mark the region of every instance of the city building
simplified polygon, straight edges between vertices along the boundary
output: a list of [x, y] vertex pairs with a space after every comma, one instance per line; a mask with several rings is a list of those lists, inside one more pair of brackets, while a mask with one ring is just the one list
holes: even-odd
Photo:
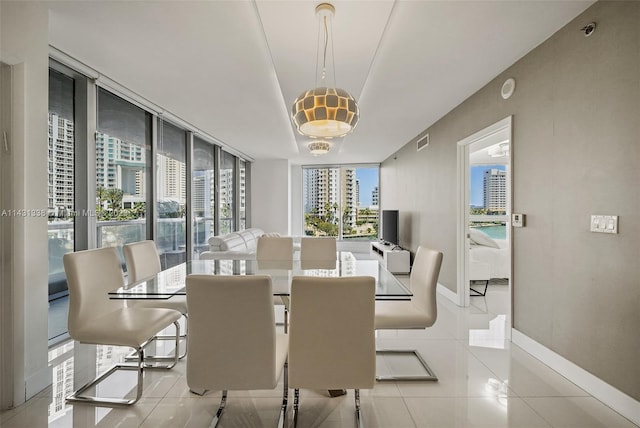
[[507, 195], [506, 172], [505, 170], [492, 169], [485, 171], [483, 177], [483, 197], [484, 203], [483, 208], [496, 212], [506, 212], [507, 204]]
[[337, 224], [340, 217], [344, 230], [350, 230], [355, 227], [357, 214], [357, 182], [354, 168], [303, 168], [304, 204], [305, 212], [317, 217], [330, 219]]
[[[105, 189], [119, 189], [123, 191], [123, 202], [136, 201], [144, 201], [145, 193], [145, 176], [144, 171], [146, 167], [145, 152], [143, 147], [133, 143], [124, 141], [100, 132], [96, 132], [96, 188], [101, 187]], [[166, 171], [166, 165], [161, 168]]]
[[184, 162], [165, 156], [159, 155], [157, 159], [158, 168], [157, 177], [159, 184], [160, 182], [159, 199], [171, 199], [176, 201], [183, 206], [186, 202], [186, 166]]
[[70, 212], [74, 211], [74, 169], [73, 165], [74, 159], [74, 130], [73, 121], [60, 116], [54, 113], [49, 113], [48, 158], [48, 186], [47, 190], [48, 198], [48, 213], [50, 217], [59, 218], [66, 218]]

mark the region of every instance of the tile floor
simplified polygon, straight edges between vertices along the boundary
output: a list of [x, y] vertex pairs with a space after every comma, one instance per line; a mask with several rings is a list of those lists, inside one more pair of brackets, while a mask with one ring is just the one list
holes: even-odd
[[[508, 289], [506, 285], [492, 284], [485, 297], [472, 297], [470, 308], [460, 308], [440, 296], [438, 321], [432, 328], [421, 331], [386, 331], [378, 333], [378, 347], [416, 348], [423, 354], [439, 378], [439, 382], [378, 382], [373, 389], [362, 391], [362, 414], [365, 426], [382, 428], [449, 427], [580, 427], [635, 427], [630, 422], [504, 338]], [[20, 407], [0, 413], [0, 427], [208, 427], [218, 404], [220, 392], [213, 392], [200, 397], [190, 393], [185, 379], [186, 361], [181, 361], [172, 371], [147, 371], [143, 398], [134, 407], [123, 409], [97, 408], [84, 405], [66, 405], [63, 398], [71, 391], [74, 376], [79, 383], [86, 379], [88, 368], [98, 360], [99, 371], [123, 356], [128, 349], [79, 345], [68, 343], [50, 351], [54, 384]], [[253, 391], [231, 392], [227, 407], [219, 427], [276, 427], [281, 391], [281, 386], [273, 391]], [[353, 392], [339, 398], [329, 398], [325, 391], [302, 390], [299, 427], [355, 427]], [[121, 378], [110, 381], [101, 387], [103, 393], [124, 393], [133, 387], [132, 373], [124, 373]], [[379, 370], [411, 370], [410, 361], [379, 360]]]

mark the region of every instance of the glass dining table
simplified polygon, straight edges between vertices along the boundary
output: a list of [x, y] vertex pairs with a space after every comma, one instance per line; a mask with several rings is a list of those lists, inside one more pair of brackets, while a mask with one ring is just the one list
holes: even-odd
[[[116, 289], [108, 293], [111, 299], [167, 299], [177, 295], [186, 295], [186, 277], [191, 274], [232, 275], [249, 275], [266, 274], [272, 278], [273, 295], [280, 297], [287, 306], [293, 276], [342, 277], [367, 275], [376, 279], [376, 300], [410, 300], [413, 293], [376, 260], [357, 260], [351, 252], [337, 252], [337, 260], [324, 260], [304, 261], [296, 259], [290, 261], [252, 260], [196, 260], [188, 261], [162, 271], [151, 277]], [[330, 397], [336, 397], [346, 394], [345, 390], [328, 390]]]
[[292, 276], [342, 277], [366, 275], [376, 278], [376, 300], [410, 300], [413, 293], [376, 260], [357, 260], [351, 252], [338, 252], [336, 260], [320, 260], [308, 261], [294, 260], [290, 261], [222, 260], [196, 260], [188, 261], [162, 271], [154, 276], [113, 290], [109, 294], [110, 299], [168, 299], [176, 295], [186, 295], [186, 277], [191, 274], [232, 275], [252, 275], [265, 274], [271, 276], [274, 296], [286, 297], [290, 296], [290, 288]]

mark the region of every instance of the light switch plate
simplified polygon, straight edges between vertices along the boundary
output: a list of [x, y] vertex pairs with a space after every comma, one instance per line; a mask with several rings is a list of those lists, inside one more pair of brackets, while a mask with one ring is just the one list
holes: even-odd
[[618, 234], [618, 216], [606, 215], [591, 215], [590, 231], [596, 233], [603, 233]]
[[514, 214], [516, 213], [512, 214], [512, 226], [515, 227], [524, 227], [525, 225], [525, 214]]

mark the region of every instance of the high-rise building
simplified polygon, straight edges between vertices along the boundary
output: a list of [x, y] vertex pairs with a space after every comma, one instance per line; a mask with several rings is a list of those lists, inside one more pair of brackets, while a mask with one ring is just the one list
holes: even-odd
[[376, 185], [372, 191], [372, 206], [379, 206], [379, 189]]
[[305, 192], [304, 208], [306, 213], [310, 213], [315, 216], [326, 218], [333, 216], [334, 222], [338, 220], [335, 216], [340, 216], [344, 229], [352, 228], [356, 225], [357, 205], [357, 184], [355, 168], [310, 168], [304, 170], [303, 179], [303, 185]]
[[328, 213], [327, 209], [331, 209], [334, 204], [338, 205], [338, 169], [334, 168], [311, 168], [304, 170], [306, 196], [305, 201], [305, 211], [319, 217], [326, 217]]
[[48, 207], [50, 215], [58, 217], [64, 217], [74, 210], [74, 125], [73, 121], [61, 117], [54, 113], [49, 113], [48, 152]]
[[359, 208], [361, 204], [360, 197], [360, 180], [356, 179], [355, 198], [356, 203], [356, 207]]
[[228, 204], [231, 206], [233, 202], [233, 187], [234, 169], [220, 169], [220, 200], [222, 204]]
[[145, 177], [144, 172], [146, 165], [144, 147], [98, 132], [96, 136], [96, 186], [108, 189], [116, 188], [123, 191], [125, 199], [135, 199], [145, 201]]
[[485, 170], [483, 180], [484, 202], [484, 208], [491, 211], [502, 211], [506, 212], [507, 199], [506, 178], [506, 171], [495, 169]]
[[355, 168], [341, 168], [341, 204], [343, 229], [346, 230], [352, 229], [356, 225], [357, 215], [357, 192]]
[[168, 199], [178, 201], [183, 206], [186, 202], [186, 166], [184, 162], [163, 155], [159, 155], [157, 161], [157, 179], [161, 186], [158, 197], [159, 200], [164, 199]]
[[215, 182], [214, 175], [212, 170], [205, 170], [203, 171], [194, 171], [192, 178], [192, 206], [194, 216], [198, 217], [213, 218], [214, 206], [214, 202], [213, 191]]

